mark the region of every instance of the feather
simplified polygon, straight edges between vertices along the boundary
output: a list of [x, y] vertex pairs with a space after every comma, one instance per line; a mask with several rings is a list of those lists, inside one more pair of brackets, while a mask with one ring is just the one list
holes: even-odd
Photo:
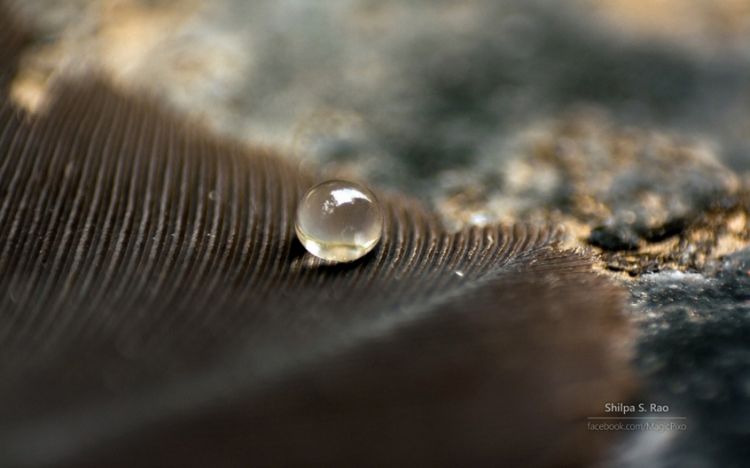
[[[300, 464], [452, 464], [460, 462], [564, 466], [591, 462], [606, 440], [586, 431], [585, 418], [602, 412], [604, 401], [624, 399], [632, 389], [626, 344], [630, 333], [620, 289], [591, 271], [591, 262], [581, 254], [557, 249], [558, 229], [517, 224], [446, 232], [435, 215], [404, 196], [380, 194], [386, 215], [383, 240], [373, 252], [353, 264], [327, 265], [309, 256], [294, 237], [293, 218], [298, 197], [317, 180], [269, 149], [247, 147], [217, 138], [161, 108], [155, 101], [131, 96], [91, 77], [58, 85], [44, 113], [26, 115], [0, 94], [0, 465], [205, 466]], [[5, 41], [0, 56], [9, 67], [12, 54]]]

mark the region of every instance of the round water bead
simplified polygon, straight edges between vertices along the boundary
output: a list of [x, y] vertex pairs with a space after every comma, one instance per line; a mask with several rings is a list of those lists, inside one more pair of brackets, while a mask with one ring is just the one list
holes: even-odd
[[331, 180], [312, 187], [303, 197], [298, 206], [295, 227], [298, 238], [307, 250], [314, 255], [326, 260], [340, 262], [348, 262], [360, 258], [372, 250], [381, 238], [383, 226], [383, 217], [380, 205], [372, 192], [360, 185], [352, 182], [340, 180]]

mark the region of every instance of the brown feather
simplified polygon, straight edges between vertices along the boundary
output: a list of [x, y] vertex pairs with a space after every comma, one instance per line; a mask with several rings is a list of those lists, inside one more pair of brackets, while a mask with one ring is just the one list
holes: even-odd
[[[620, 290], [591, 272], [590, 262], [578, 254], [555, 250], [556, 229], [526, 226], [471, 228], [452, 235], [444, 231], [436, 217], [406, 197], [382, 195], [387, 219], [382, 242], [370, 255], [349, 265], [325, 265], [306, 254], [293, 235], [294, 205], [315, 179], [269, 151], [222, 141], [162, 110], [155, 103], [116, 92], [99, 81], [60, 85], [44, 114], [25, 116], [3, 97], [0, 110], [0, 464], [239, 466], [285, 464], [483, 463], [565, 467], [594, 460], [602, 440], [586, 431], [585, 417], [600, 413], [605, 400], [624, 398], [630, 388], [626, 343], [629, 331]], [[7, 63], [12, 54], [4, 44], [0, 57]]]

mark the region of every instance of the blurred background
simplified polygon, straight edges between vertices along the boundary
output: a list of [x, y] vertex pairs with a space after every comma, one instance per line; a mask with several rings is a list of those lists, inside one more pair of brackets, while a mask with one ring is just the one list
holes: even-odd
[[281, 148], [283, 152], [322, 169], [417, 193], [436, 204], [451, 223], [484, 223], [515, 216], [537, 197], [549, 196], [558, 187], [551, 172], [536, 174], [532, 184], [515, 159], [567, 123], [581, 126], [591, 145], [609, 146], [623, 132], [640, 129], [688, 139], [690, 145], [740, 171], [750, 167], [750, 3], [746, 0], [578, 0], [561, 3], [550, 1], [410, 1], [339, 0], [334, 2], [294, 1], [96, 0], [16, 1], [16, 5], [38, 32], [37, 44], [28, 52], [13, 95], [30, 107], [39, 106], [51, 80], [95, 68], [123, 86], [152, 93], [219, 132], [249, 142]]

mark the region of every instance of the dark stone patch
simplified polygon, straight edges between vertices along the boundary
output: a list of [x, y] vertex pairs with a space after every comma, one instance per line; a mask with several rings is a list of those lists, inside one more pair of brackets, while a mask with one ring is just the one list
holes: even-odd
[[683, 233], [688, 226], [689, 222], [686, 218], [673, 218], [662, 224], [653, 227], [645, 226], [641, 226], [637, 228], [639, 235], [645, 240], [649, 242], [660, 242]]
[[750, 277], [750, 249], [730, 256], [711, 273], [703, 274], [662, 273], [657, 277], [645, 275], [633, 286], [633, 296], [640, 300], [641, 335], [636, 362], [648, 385], [647, 400], [670, 405], [669, 416], [687, 416], [688, 431], [673, 434], [675, 438], [660, 457], [660, 466], [691, 466], [696, 459], [706, 461], [699, 466], [740, 467], [750, 455], [750, 428], [747, 423], [750, 419], [750, 351], [747, 344], [750, 333]]
[[596, 226], [591, 232], [588, 239], [588, 243], [608, 251], [626, 251], [637, 250], [639, 246], [639, 241], [638, 237], [629, 227], [619, 226]]

